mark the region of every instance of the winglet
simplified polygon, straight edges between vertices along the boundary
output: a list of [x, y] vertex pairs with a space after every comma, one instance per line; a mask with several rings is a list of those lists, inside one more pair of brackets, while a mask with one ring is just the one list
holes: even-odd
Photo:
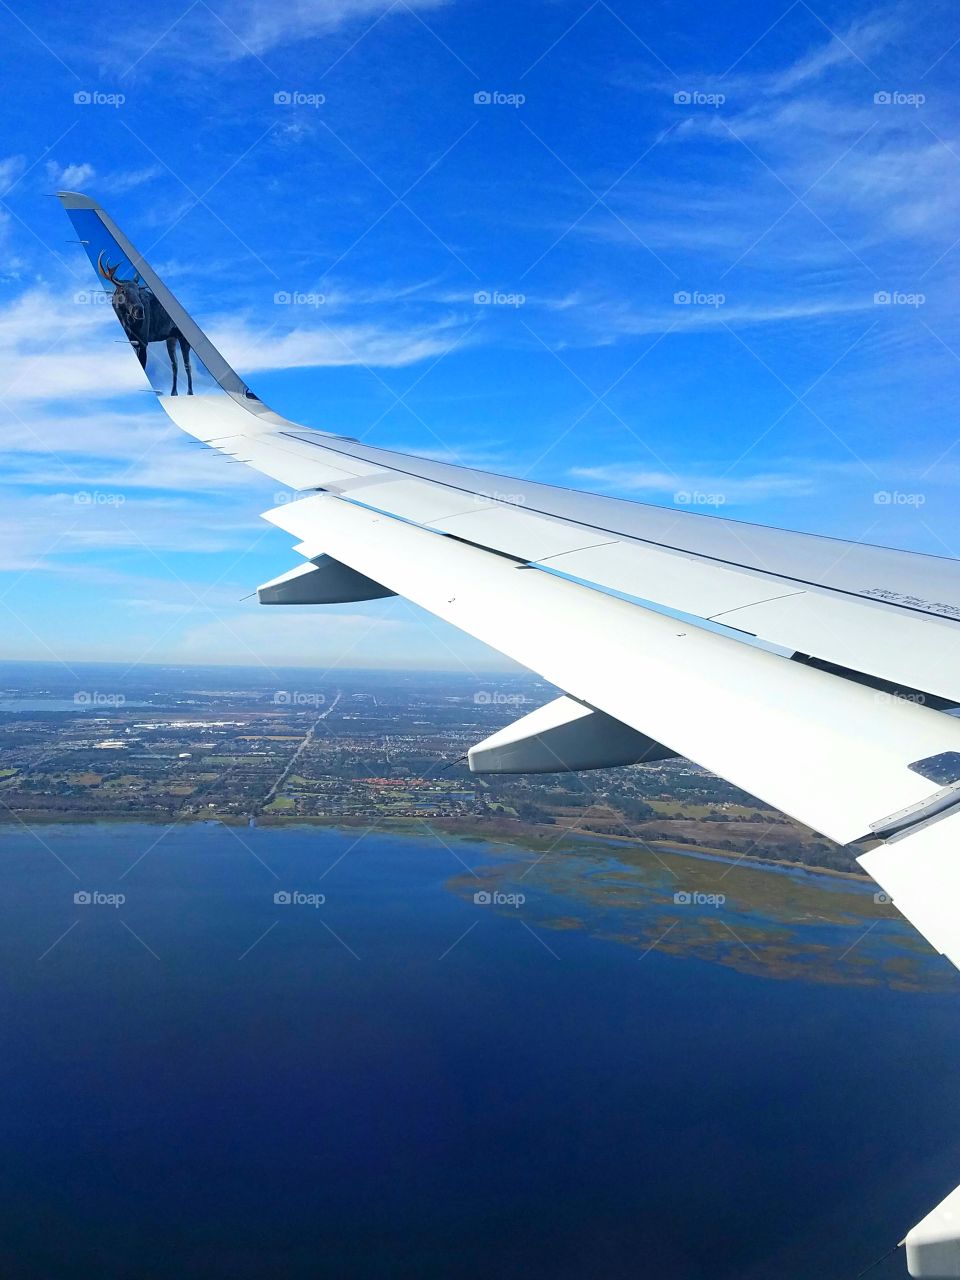
[[64, 209], [68, 211], [76, 209], [88, 209], [93, 210], [99, 207], [93, 199], [85, 194], [69, 191], [58, 191], [56, 195], [63, 205]]
[[97, 275], [101, 287], [113, 286], [112, 304], [125, 333], [153, 387], [162, 396], [224, 393], [245, 402], [256, 413], [259, 401], [148, 263], [96, 201], [83, 193], [62, 191], [57, 194]]

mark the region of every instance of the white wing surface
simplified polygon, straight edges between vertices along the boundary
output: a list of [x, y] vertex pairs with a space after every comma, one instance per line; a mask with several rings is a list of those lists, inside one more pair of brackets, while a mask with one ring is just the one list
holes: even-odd
[[65, 207], [164, 409], [180, 429], [304, 495], [264, 515], [292, 535], [304, 564], [261, 588], [263, 603], [321, 603], [399, 594], [538, 672], [569, 695], [471, 753], [472, 768], [599, 767], [680, 753], [841, 843], [877, 838], [861, 862], [931, 943], [960, 967], [960, 720], [944, 710], [960, 702], [960, 562], [670, 510], [519, 480], [406, 455], [291, 423], [258, 400], [107, 215], [88, 196], [60, 193]]

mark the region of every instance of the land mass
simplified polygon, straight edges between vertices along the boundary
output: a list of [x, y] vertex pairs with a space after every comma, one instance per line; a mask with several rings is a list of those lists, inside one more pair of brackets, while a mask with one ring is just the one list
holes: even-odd
[[464, 759], [467, 747], [556, 695], [550, 686], [529, 677], [500, 676], [471, 679], [420, 673], [351, 672], [319, 678], [315, 672], [203, 668], [76, 666], [0, 663], [0, 812], [23, 822], [113, 820], [181, 821], [214, 819], [230, 823], [310, 822], [367, 826], [428, 824], [436, 830], [542, 848], [579, 836], [600, 837], [625, 845], [683, 849], [707, 855], [859, 875], [855, 847], [839, 847], [692, 763], [679, 759], [596, 772], [521, 776], [471, 775]]

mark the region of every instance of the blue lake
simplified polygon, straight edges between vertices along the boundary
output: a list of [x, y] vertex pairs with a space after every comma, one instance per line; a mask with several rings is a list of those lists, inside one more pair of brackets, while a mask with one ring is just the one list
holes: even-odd
[[[4, 1277], [250, 1278], [255, 1277], [657, 1277], [661, 1280], [852, 1280], [960, 1180], [960, 1119], [954, 1074], [960, 1051], [960, 985], [944, 962], [919, 954], [917, 989], [897, 989], [883, 964], [913, 937], [894, 920], [872, 930], [856, 971], [840, 955], [870, 924], [851, 919], [836, 936], [808, 905], [811, 946], [834, 946], [838, 963], [805, 979], [800, 958], [765, 973], [761, 962], [772, 909], [735, 906], [732, 949], [630, 945], [625, 931], [656, 940], [664, 907], [647, 900], [647, 876], [619, 867], [609, 850], [534, 866], [531, 854], [469, 842], [345, 831], [110, 824], [0, 828], [1, 1063], [0, 1272]], [[472, 870], [527, 899], [520, 907], [475, 904]], [[615, 872], [616, 917], [585, 886]], [[323, 904], [274, 902], [275, 893], [326, 896]], [[900, 1256], [871, 1272], [876, 1279], [906, 1274]], [[836, 882], [822, 881], [824, 904], [836, 898]], [[78, 891], [108, 900], [74, 903]]]

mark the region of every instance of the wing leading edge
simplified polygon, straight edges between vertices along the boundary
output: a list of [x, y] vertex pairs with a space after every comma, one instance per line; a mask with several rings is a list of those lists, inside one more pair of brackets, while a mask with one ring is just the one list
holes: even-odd
[[398, 593], [509, 655], [565, 690], [576, 703], [633, 732], [662, 753], [683, 754], [841, 843], [873, 837], [882, 842], [860, 860], [920, 931], [959, 967], [960, 721], [932, 707], [960, 700], [960, 564], [955, 561], [805, 535], [561, 489], [405, 455], [291, 423], [260, 402], [104, 211], [89, 197], [61, 192], [61, 199], [164, 410], [183, 431], [305, 495], [264, 515], [297, 538], [306, 571], [268, 583], [270, 602], [341, 598], [359, 582], [357, 599]]

